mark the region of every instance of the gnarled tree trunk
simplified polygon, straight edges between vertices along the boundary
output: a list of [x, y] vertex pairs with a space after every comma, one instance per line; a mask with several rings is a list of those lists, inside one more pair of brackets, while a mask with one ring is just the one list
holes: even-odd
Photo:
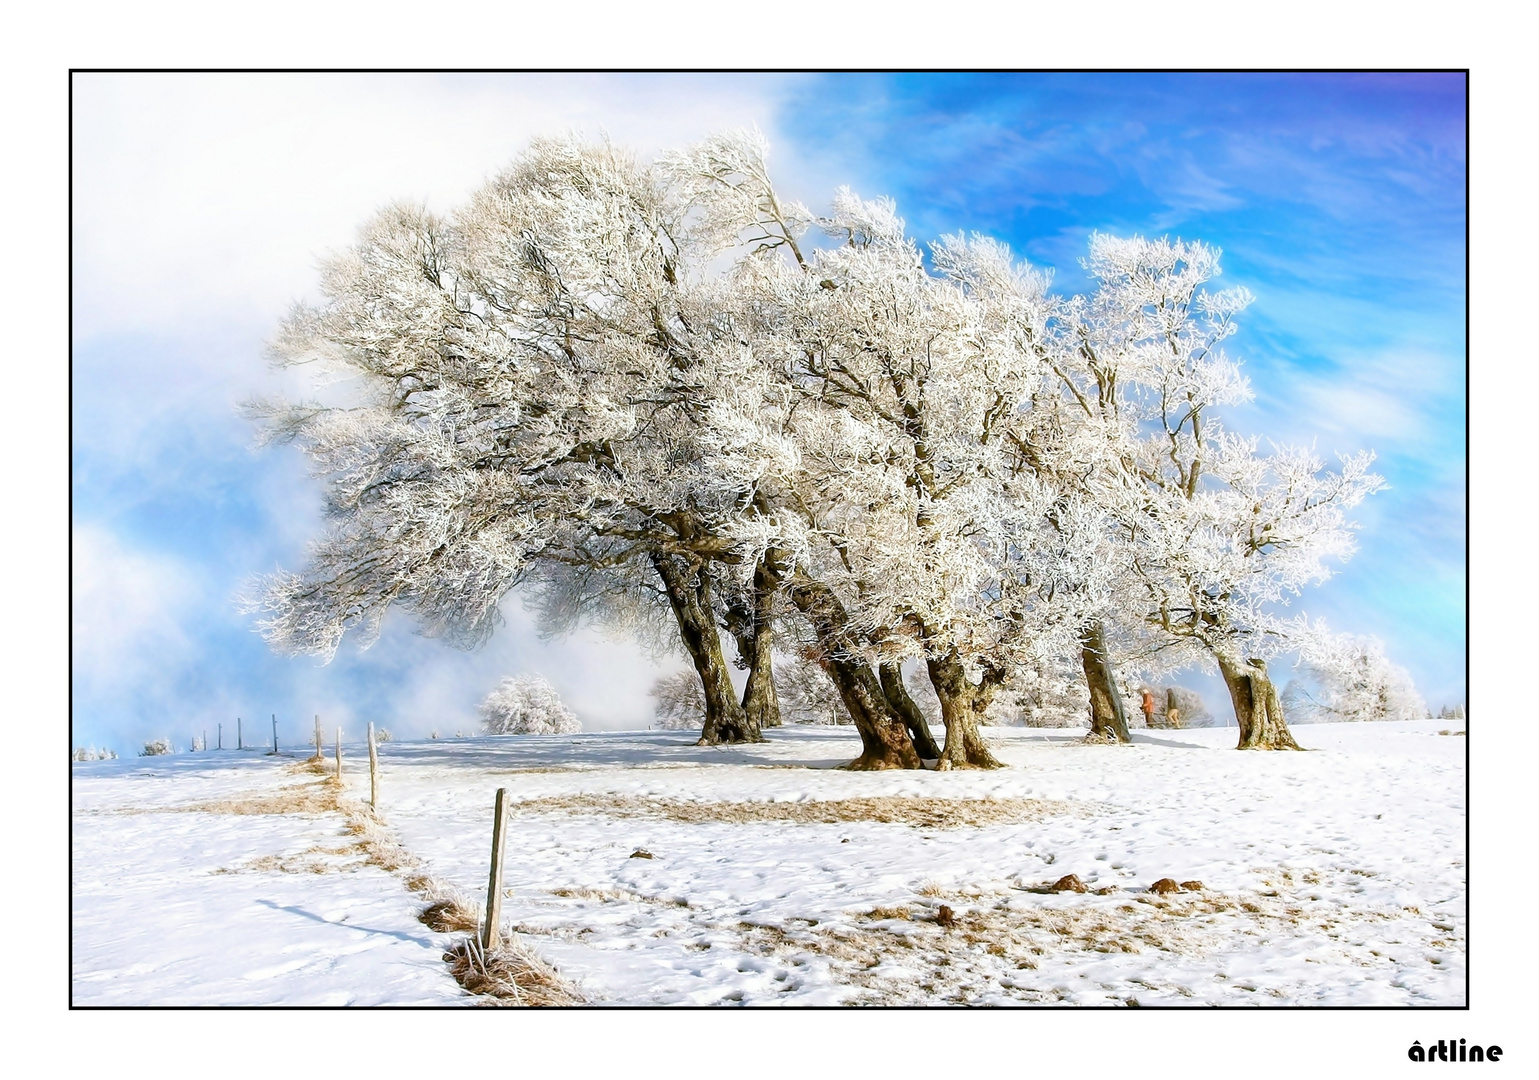
[[725, 662], [711, 604], [709, 577], [702, 566], [688, 564], [679, 556], [655, 553], [650, 558], [659, 575], [680, 629], [681, 639], [700, 677], [707, 710], [700, 744], [755, 742], [764, 741], [758, 727], [739, 704]]
[[821, 644], [822, 665], [840, 691], [841, 698], [862, 739], [863, 753], [845, 767], [852, 770], [917, 769], [923, 767], [902, 717], [891, 707], [875, 674], [867, 664], [859, 660], [845, 610], [831, 589], [799, 572], [790, 580], [789, 597], [812, 625]]
[[1081, 652], [1082, 666], [1090, 695], [1092, 723], [1090, 736], [1092, 740], [1122, 743], [1131, 743], [1123, 699], [1116, 685], [1115, 675], [1106, 650], [1103, 625], [1097, 620], [1089, 626], [1081, 637]]
[[772, 658], [774, 639], [772, 623], [776, 578], [762, 557], [755, 569], [751, 596], [729, 606], [728, 624], [737, 644], [740, 664], [748, 671], [742, 702], [743, 711], [759, 729], [781, 726], [781, 716], [773, 674]]
[[1237, 657], [1221, 654], [1217, 658], [1222, 675], [1230, 693], [1239, 728], [1238, 749], [1301, 749], [1293, 738], [1286, 724], [1280, 701], [1263, 660], [1253, 659], [1243, 662]]
[[941, 657], [927, 659], [927, 668], [941, 705], [942, 714], [946, 727], [946, 739], [936, 766], [938, 770], [958, 768], [997, 768], [1003, 765], [991, 753], [978, 730], [980, 719], [992, 696], [996, 682], [987, 678], [979, 685], [969, 683], [958, 653], [953, 648]]
[[917, 752], [922, 759], [935, 760], [940, 758], [941, 752], [934, 740], [922, 711], [906, 690], [901, 677], [901, 665], [894, 662], [880, 664], [878, 671], [881, 686], [889, 704], [903, 719]]

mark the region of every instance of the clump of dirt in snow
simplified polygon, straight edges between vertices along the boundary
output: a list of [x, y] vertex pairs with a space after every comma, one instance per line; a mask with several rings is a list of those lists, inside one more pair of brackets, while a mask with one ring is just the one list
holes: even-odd
[[512, 814], [592, 814], [615, 818], [660, 818], [690, 824], [777, 822], [807, 824], [870, 822], [900, 824], [922, 828], [947, 828], [1017, 823], [1059, 816], [1090, 816], [1102, 809], [1094, 804], [1027, 798], [971, 799], [888, 796], [793, 802], [745, 801], [710, 802], [604, 794], [581, 794], [528, 799], [510, 804]]

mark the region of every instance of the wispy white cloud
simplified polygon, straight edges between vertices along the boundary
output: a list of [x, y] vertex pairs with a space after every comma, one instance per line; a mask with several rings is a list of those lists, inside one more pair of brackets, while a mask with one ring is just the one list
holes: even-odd
[[132, 550], [106, 529], [88, 524], [72, 528], [72, 593], [71, 600], [72, 672], [78, 688], [92, 694], [105, 694], [139, 682], [147, 670], [169, 671], [186, 662], [194, 650], [194, 642], [185, 628], [185, 620], [200, 598], [198, 569], [163, 554]]
[[74, 318], [79, 335], [225, 325], [231, 316], [262, 322], [310, 289], [318, 256], [350, 241], [358, 225], [382, 204], [408, 198], [446, 209], [509, 162], [534, 136], [575, 131], [597, 138], [605, 133], [644, 154], [699, 138], [721, 127], [759, 125], [773, 135], [776, 103], [791, 77], [540, 75], [423, 75], [102, 74], [77, 76], [74, 85]]

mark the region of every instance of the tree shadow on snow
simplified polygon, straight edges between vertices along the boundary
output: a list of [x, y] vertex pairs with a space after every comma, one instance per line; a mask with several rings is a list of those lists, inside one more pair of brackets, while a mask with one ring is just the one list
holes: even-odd
[[344, 921], [331, 920], [297, 906], [280, 904], [269, 899], [257, 899], [257, 903], [275, 910], [286, 912], [330, 926], [355, 930], [367, 933], [389, 936], [428, 948], [435, 947], [432, 942], [422, 935], [399, 931], [393, 931], [369, 927]]

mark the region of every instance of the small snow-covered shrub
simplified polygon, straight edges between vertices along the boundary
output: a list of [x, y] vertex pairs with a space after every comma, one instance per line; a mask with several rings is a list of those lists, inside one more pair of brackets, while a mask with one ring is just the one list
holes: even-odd
[[139, 756], [158, 756], [171, 754], [173, 750], [169, 739], [163, 738], [144, 743], [144, 747]]
[[560, 699], [554, 687], [545, 678], [535, 675], [507, 677], [484, 699], [479, 708], [483, 729], [488, 734], [566, 734], [579, 732], [582, 726], [575, 714]]
[[1315, 650], [1300, 662], [1301, 675], [1290, 680], [1281, 697], [1284, 712], [1290, 722], [1374, 721], [1420, 719], [1426, 715], [1426, 705], [1406, 670], [1387, 659], [1381, 642], [1373, 637], [1348, 637], [1335, 638], [1328, 647]]
[[375, 738], [377, 743], [382, 743], [391, 741], [393, 737], [389, 730], [381, 728], [376, 730]]
[[77, 747], [72, 753], [72, 761], [83, 762], [106, 760], [113, 760], [117, 758], [116, 752], [110, 749], [90, 747]]
[[846, 725], [854, 723], [844, 706], [840, 692], [819, 663], [809, 655], [797, 654], [776, 654], [773, 660], [773, 671], [779, 700], [782, 722], [788, 724]]
[[649, 695], [655, 699], [654, 714], [656, 726], [668, 730], [689, 730], [704, 727], [705, 699], [699, 676], [694, 671], [686, 669], [658, 678], [649, 690]]
[[1024, 663], [1012, 673], [1007, 683], [996, 694], [985, 713], [984, 721], [990, 724], [1051, 728], [1083, 726], [1088, 722], [1089, 710], [1088, 690], [1082, 672], [1072, 665], [1044, 661], [1033, 665]]

